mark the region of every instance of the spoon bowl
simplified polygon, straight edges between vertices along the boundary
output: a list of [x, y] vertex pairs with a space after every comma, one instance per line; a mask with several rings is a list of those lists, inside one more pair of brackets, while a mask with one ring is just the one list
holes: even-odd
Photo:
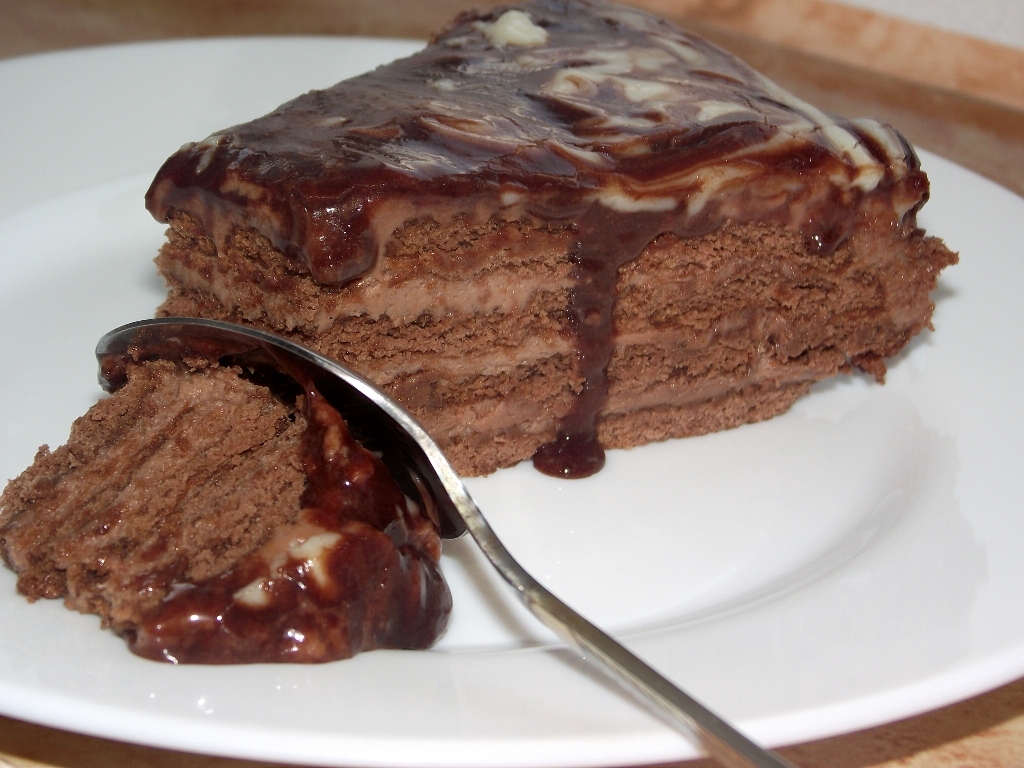
[[96, 348], [101, 386], [107, 391], [114, 391], [124, 384], [127, 363], [158, 359], [179, 361], [192, 357], [215, 360], [229, 358], [245, 366], [278, 369], [284, 364], [302, 369], [328, 401], [341, 413], [355, 438], [368, 449], [378, 452], [389, 471], [409, 495], [418, 496], [417, 483], [425, 483], [440, 512], [440, 531], [442, 538], [458, 538], [467, 528], [448, 489], [463, 485], [438, 446], [409, 414], [374, 385], [343, 366], [294, 342], [259, 330], [212, 320], [184, 318], [162, 318], [132, 323], [113, 330], [102, 337]]
[[290, 370], [300, 369], [345, 419], [353, 435], [368, 448], [377, 452], [398, 483], [411, 495], [430, 494], [438, 511], [441, 537], [454, 538], [468, 531], [485, 555], [526, 606], [544, 624], [638, 700], [728, 768], [792, 768], [791, 764], [750, 740], [553, 595], [520, 566], [496, 536], [459, 477], [438, 446], [412, 416], [371, 383], [345, 367], [292, 341], [258, 330], [212, 320], [187, 318], [164, 318], [127, 324], [106, 334], [95, 349], [100, 366], [100, 383], [110, 392], [124, 385], [128, 363], [154, 359], [185, 360], [199, 358], [218, 360], [229, 357], [234, 364]]

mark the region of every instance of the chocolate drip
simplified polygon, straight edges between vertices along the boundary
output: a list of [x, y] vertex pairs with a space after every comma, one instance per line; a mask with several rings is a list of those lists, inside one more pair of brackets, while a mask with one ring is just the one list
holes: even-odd
[[606, 370], [614, 345], [613, 312], [619, 267], [637, 257], [646, 245], [667, 226], [667, 215], [639, 214], [630, 216], [610, 215], [605, 207], [594, 203], [583, 217], [577, 229], [578, 236], [573, 251], [575, 286], [571, 296], [571, 330], [575, 337], [579, 369], [584, 381], [583, 388], [574, 399], [571, 410], [563, 419], [560, 432], [555, 440], [541, 447], [533, 458], [534, 466], [540, 471], [556, 477], [583, 478], [598, 472], [604, 465], [604, 452], [597, 439], [596, 418], [607, 397], [608, 385]]

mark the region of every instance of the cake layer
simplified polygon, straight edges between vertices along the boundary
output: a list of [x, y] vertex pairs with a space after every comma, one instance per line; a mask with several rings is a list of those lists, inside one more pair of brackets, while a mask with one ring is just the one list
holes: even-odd
[[[682, 238], [668, 235], [655, 239], [636, 260], [619, 269], [613, 318], [614, 345], [607, 368], [608, 392], [597, 418], [598, 437], [605, 446], [628, 447], [657, 439], [695, 435], [777, 415], [813, 382], [859, 366], [881, 379], [885, 358], [896, 354], [927, 322], [932, 306], [928, 296], [939, 270], [953, 257], [940, 242], [917, 231], [873, 225], [869, 220], [829, 256], [808, 252], [800, 235], [777, 225], [728, 226], [704, 237]], [[409, 306], [418, 300], [422, 311], [414, 323], [370, 314], [353, 300], [348, 310], [365, 313], [337, 319], [321, 330], [317, 303], [282, 302], [289, 312], [274, 314], [252, 286], [267, 282], [266, 263], [282, 258], [266, 241], [250, 234], [243, 241], [261, 249], [251, 254], [234, 244], [223, 255], [175, 233], [158, 261], [173, 290], [161, 312], [252, 323], [294, 337], [366, 374], [418, 416], [463, 474], [483, 474], [531, 457], [538, 448], [554, 439], [584, 379], [560, 321], [571, 309], [567, 290], [549, 291], [547, 280], [523, 285], [536, 296], [521, 308], [468, 313], [455, 311], [461, 281], [438, 281], [427, 290], [407, 272], [393, 277], [387, 287]], [[382, 259], [378, 272], [389, 274], [392, 260], [401, 263], [416, 256], [393, 248]], [[288, 277], [314, 295], [320, 289], [307, 275]], [[725, 403], [742, 392], [757, 403], [747, 409]], [[174, 225], [197, 236], [197, 222], [179, 217]], [[228, 289], [214, 297], [207, 288], [212, 284]], [[237, 275], [242, 282], [238, 292], [228, 288]]]

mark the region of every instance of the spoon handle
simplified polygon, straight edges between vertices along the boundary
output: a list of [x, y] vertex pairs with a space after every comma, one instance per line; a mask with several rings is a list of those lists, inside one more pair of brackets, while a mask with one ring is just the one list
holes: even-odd
[[467, 492], [456, 503], [469, 531], [485, 555], [533, 614], [580, 653], [584, 660], [596, 666], [631, 694], [691, 740], [699, 744], [707, 754], [727, 768], [795, 768], [792, 764], [774, 753], [759, 746], [683, 691], [599, 628], [577, 613], [539, 583], [516, 561], [500, 541]]

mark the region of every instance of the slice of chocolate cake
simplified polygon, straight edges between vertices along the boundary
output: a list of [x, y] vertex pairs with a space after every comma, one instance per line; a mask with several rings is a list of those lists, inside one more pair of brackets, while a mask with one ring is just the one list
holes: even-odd
[[369, 376], [417, 416], [464, 474], [482, 474], [530, 457], [548, 473], [583, 477], [602, 466], [602, 447], [624, 447], [731, 427], [780, 414], [815, 381], [858, 368], [881, 380], [889, 358], [930, 323], [936, 275], [957, 256], [916, 227], [916, 214], [929, 192], [915, 153], [897, 132], [872, 120], [840, 120], [800, 101], [725, 52], [643, 11], [593, 0], [534, 0], [516, 8], [461, 15], [422, 52], [322, 91], [311, 92], [250, 123], [223, 131], [179, 151], [162, 167], [146, 197], [151, 213], [171, 226], [157, 263], [170, 288], [161, 314], [209, 317], [247, 323], [289, 335]]
[[180, 663], [319, 662], [340, 659], [373, 648], [424, 648], [432, 644], [445, 628], [452, 600], [437, 565], [441, 547], [435, 522], [399, 489], [379, 460], [351, 438], [342, 419], [313, 386], [282, 394], [242, 377], [238, 368], [211, 366], [194, 369], [162, 359], [129, 367], [126, 385], [75, 422], [68, 443], [52, 452], [41, 447], [33, 465], [9, 484], [0, 499], [0, 555], [18, 574], [18, 589], [29, 598], [63, 598], [68, 606], [95, 615], [127, 639], [132, 651], [146, 657]]

